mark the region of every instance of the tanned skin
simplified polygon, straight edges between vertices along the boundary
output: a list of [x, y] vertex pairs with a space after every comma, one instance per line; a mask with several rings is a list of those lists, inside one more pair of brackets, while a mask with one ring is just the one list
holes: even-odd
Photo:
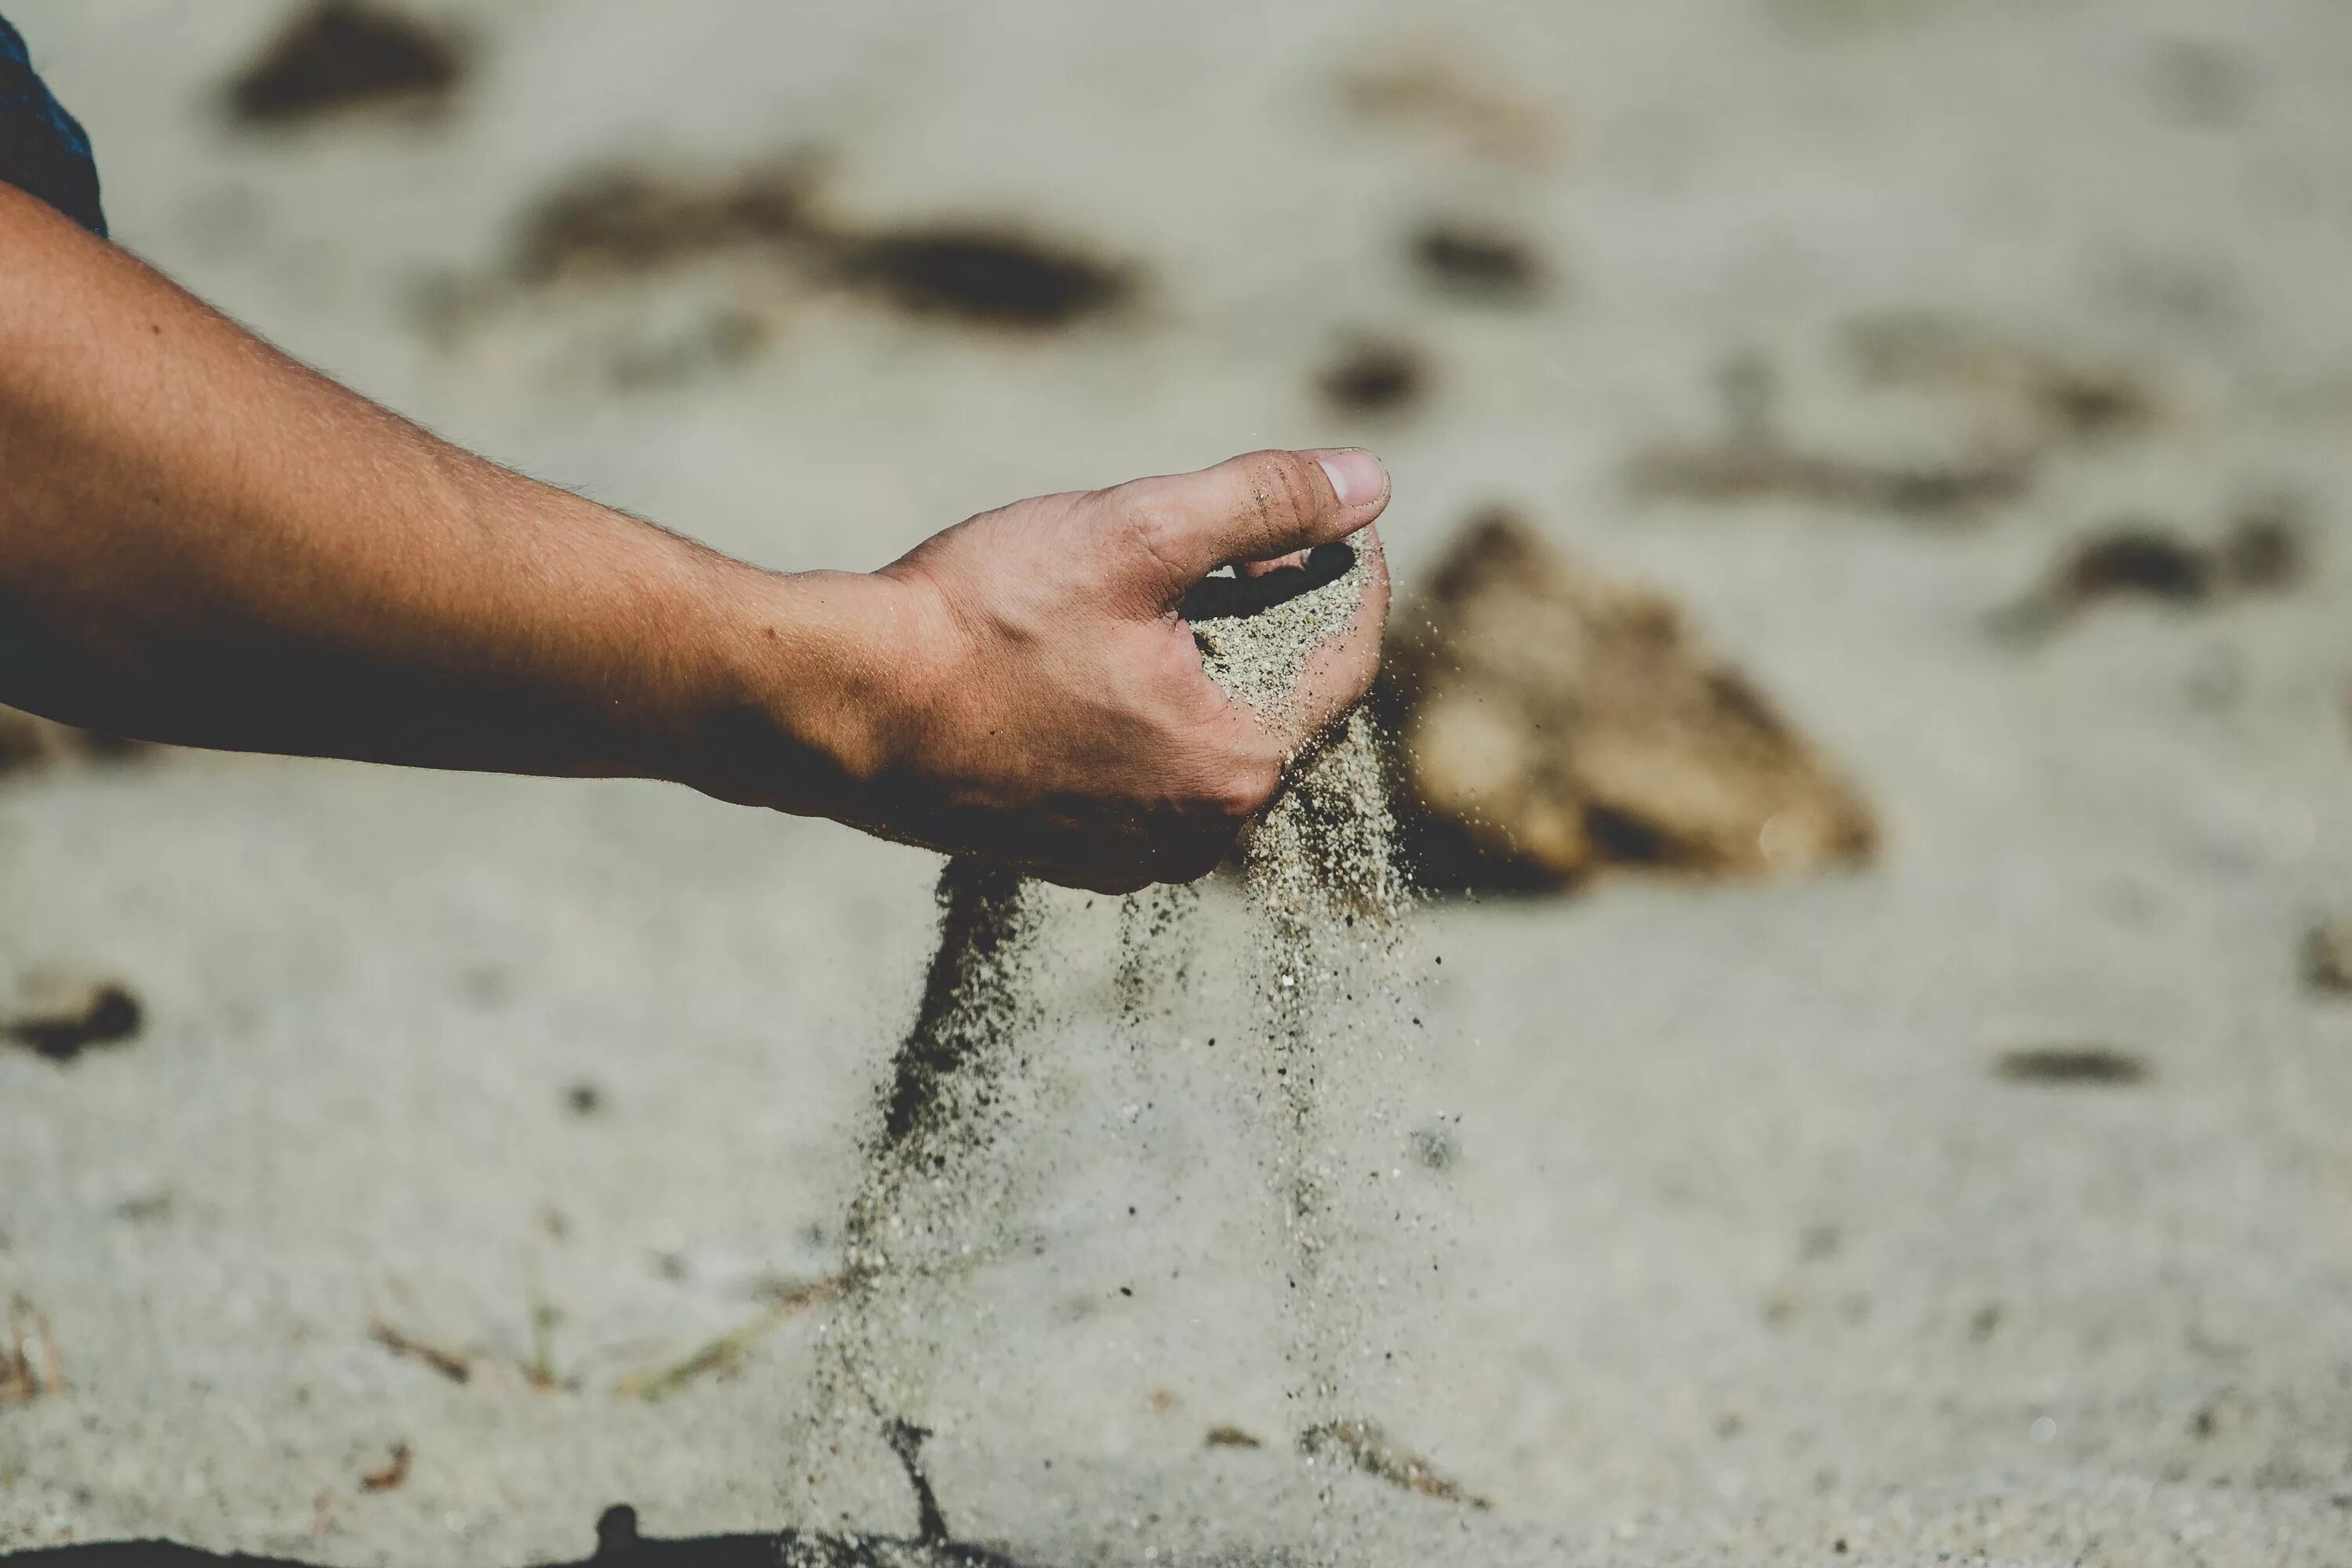
[[[482, 771], [673, 780], [730, 801], [834, 818], [882, 836], [1003, 860], [1048, 879], [1114, 892], [1204, 874], [1279, 787], [1286, 760], [1364, 694], [1375, 671], [1388, 586], [1371, 522], [1388, 500], [1385, 471], [1360, 449], [1255, 452], [1195, 473], [1021, 501], [956, 524], [878, 572], [768, 573], [454, 447], [275, 351], [128, 254], [0, 184], [0, 702], [119, 735], [190, 745]], [[1307, 548], [1351, 537], [1370, 573], [1355, 624], [1314, 657], [1294, 711], [1268, 719], [1229, 700], [1206, 679], [1178, 605], [1186, 590], [1222, 564], [1281, 570]]]

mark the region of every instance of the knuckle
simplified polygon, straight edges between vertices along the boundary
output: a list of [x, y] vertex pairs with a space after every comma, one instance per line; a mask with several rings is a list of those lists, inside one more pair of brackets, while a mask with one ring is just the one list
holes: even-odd
[[1270, 530], [1286, 533], [1313, 521], [1323, 510], [1323, 489], [1318, 474], [1310, 473], [1311, 461], [1293, 451], [1269, 450], [1251, 455], [1249, 470], [1253, 492], [1260, 515]]
[[1185, 545], [1189, 521], [1181, 510], [1157, 499], [1127, 501], [1119, 510], [1113, 526], [1118, 535], [1147, 566], [1162, 576], [1171, 587], [1190, 586], [1184, 580], [1190, 553]]
[[1254, 758], [1231, 767], [1212, 797], [1215, 814], [1230, 822], [1238, 823], [1256, 815], [1272, 801], [1282, 781], [1279, 762], [1265, 758]]

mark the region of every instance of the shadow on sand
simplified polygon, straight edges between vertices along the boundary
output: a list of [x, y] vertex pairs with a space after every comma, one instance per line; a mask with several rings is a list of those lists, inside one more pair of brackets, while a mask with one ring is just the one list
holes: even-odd
[[[550, 1565], [546, 1568], [1022, 1568], [1011, 1560], [987, 1550], [940, 1540], [817, 1535], [793, 1531], [664, 1539], [639, 1536], [635, 1509], [621, 1504], [606, 1510], [598, 1522], [596, 1553], [578, 1564]], [[160, 1540], [79, 1544], [0, 1554], [0, 1564], [9, 1568], [310, 1568], [296, 1560], [215, 1553]]]

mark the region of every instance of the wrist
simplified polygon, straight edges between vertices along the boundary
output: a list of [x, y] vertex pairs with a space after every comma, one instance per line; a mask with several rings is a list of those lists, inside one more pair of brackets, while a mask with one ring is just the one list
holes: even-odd
[[835, 572], [786, 574], [749, 571], [729, 592], [717, 655], [724, 670], [718, 698], [698, 731], [689, 775], [682, 781], [720, 798], [804, 815], [857, 818], [877, 781], [899, 769], [928, 710], [940, 629], [919, 588], [885, 575]]

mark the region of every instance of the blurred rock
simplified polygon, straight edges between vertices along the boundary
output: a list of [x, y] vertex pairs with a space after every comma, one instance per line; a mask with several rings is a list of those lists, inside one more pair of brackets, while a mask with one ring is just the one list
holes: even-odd
[[2159, 519], [2117, 518], [2067, 549], [2039, 586], [1993, 616], [1995, 630], [2027, 642], [2047, 637], [2095, 605], [2115, 598], [2136, 597], [2185, 608], [2203, 606], [2232, 595], [2281, 593], [2294, 589], [2308, 573], [2310, 551], [2304, 509], [2293, 497], [2263, 498], [2235, 510], [2221, 536], [2208, 544], [2185, 538]]
[[2168, 406], [2162, 389], [2144, 367], [2127, 361], [2063, 352], [2009, 335], [1971, 319], [1934, 310], [1901, 310], [1862, 314], [1844, 324], [1842, 345], [1858, 387], [1874, 403], [1898, 392], [1927, 399], [1947, 433], [1911, 451], [1842, 451], [1783, 430], [1777, 422], [1777, 381], [1751, 353], [1734, 357], [1724, 376], [1725, 427], [1712, 437], [1656, 443], [1636, 453], [1627, 470], [1634, 495], [1725, 505], [1763, 500], [1792, 501], [1828, 510], [1879, 511], [1940, 523], [1976, 521], [2031, 492], [2043, 460], [2058, 453], [2146, 437], [2160, 427]]
[[2352, 920], [2335, 918], [2317, 921], [2305, 934], [2300, 952], [2300, 968], [2305, 984], [2313, 990], [2340, 995], [2352, 994]]
[[47, 972], [35, 972], [9, 988], [0, 988], [0, 1042], [20, 1045], [52, 1061], [70, 1061], [89, 1046], [117, 1044], [134, 1038], [143, 1026], [144, 1012], [138, 999], [121, 984]]
[[541, 360], [550, 381], [572, 386], [583, 374], [622, 391], [689, 384], [751, 363], [787, 330], [797, 302], [817, 292], [840, 291], [915, 321], [1026, 333], [1067, 329], [1121, 310], [1146, 287], [1145, 268], [1013, 216], [921, 218], [886, 226], [847, 217], [826, 202], [830, 157], [808, 146], [724, 163], [635, 160], [589, 166], [556, 183], [520, 213], [500, 260], [475, 275], [444, 274], [418, 285], [408, 300], [410, 318], [442, 352], [457, 352], [493, 333], [488, 363]]
[[1400, 740], [1400, 813], [1423, 884], [1439, 888], [1559, 888], [1615, 866], [1713, 877], [1759, 875], [1865, 861], [1875, 849], [1873, 815], [1843, 777], [1790, 727], [1762, 693], [1703, 645], [1671, 602], [1650, 590], [1612, 583], [1560, 556], [1510, 513], [1496, 510], [1474, 519], [1449, 550], [1425, 590], [1392, 618], [1394, 644], [1379, 697]]
[[811, 189], [816, 164], [807, 156], [761, 159], [739, 168], [709, 171], [634, 164], [609, 165], [584, 170], [550, 190], [523, 216], [510, 262], [514, 280], [528, 286], [542, 285], [577, 275], [606, 277], [655, 272], [688, 260], [731, 249], [796, 245], [811, 235]]
[[2287, 591], [2302, 584], [2311, 564], [2306, 507], [2298, 498], [2282, 493], [2256, 498], [2236, 509], [2213, 554], [2222, 581], [2242, 591]]
[[836, 276], [851, 287], [873, 293], [909, 314], [948, 317], [979, 323], [1024, 328], [1055, 328], [1119, 306], [1132, 295], [1136, 280], [1129, 266], [1090, 254], [1067, 241], [1032, 235], [1013, 226], [942, 222], [898, 229], [835, 234]]
[[2144, 1082], [2153, 1072], [2141, 1055], [2103, 1045], [2070, 1043], [2023, 1047], [2002, 1052], [1993, 1066], [1997, 1078], [2018, 1083], [2071, 1086], [2118, 1086]]
[[283, 126], [357, 107], [391, 105], [435, 110], [446, 102], [465, 76], [466, 52], [459, 37], [440, 26], [390, 8], [352, 0], [320, 0], [297, 15], [228, 87], [228, 102], [234, 119], [251, 125]]
[[2146, 368], [2129, 362], [2064, 353], [2018, 339], [1972, 319], [1934, 310], [1897, 310], [1862, 314], [1846, 324], [1844, 347], [1859, 383], [1873, 393], [1903, 388], [1959, 395], [1970, 403], [1990, 440], [2003, 447], [2035, 449], [2146, 436], [2161, 424], [2167, 399]]
[[1137, 282], [1134, 268], [1009, 221], [942, 220], [888, 229], [844, 224], [822, 212], [817, 197], [824, 160], [806, 152], [718, 171], [625, 165], [590, 170], [555, 188], [526, 215], [511, 263], [515, 281], [535, 287], [575, 275], [650, 274], [720, 252], [759, 250], [847, 287], [878, 296], [908, 312], [1012, 326], [1054, 327], [1113, 308], [1128, 300]]
[[2215, 574], [2207, 552], [2171, 534], [2159, 523], [2124, 519], [2078, 545], [2063, 560], [2052, 579], [2051, 593], [2071, 605], [2110, 595], [2133, 595], [2182, 603], [2201, 602], [2213, 592]]
[[1412, 408], [1426, 396], [1430, 376], [1425, 356], [1412, 346], [1383, 338], [1352, 343], [1318, 375], [1317, 387], [1329, 406], [1339, 413], [1359, 416], [1392, 415]]
[[1550, 283], [1553, 270], [1533, 241], [1507, 228], [1463, 220], [1444, 220], [1426, 224], [1412, 237], [1411, 253], [1417, 269], [1427, 285], [1450, 295], [1477, 302], [1522, 306], [1541, 299]]
[[1717, 375], [1724, 420], [1714, 436], [1654, 443], [1635, 452], [1625, 469], [1629, 490], [1637, 499], [1682, 500], [1717, 506], [1787, 500], [1825, 510], [1874, 510], [1936, 522], [1969, 521], [2031, 491], [2041, 438], [1979, 421], [1927, 448], [1906, 453], [1849, 454], [1818, 447], [1788, 435], [1780, 426], [1780, 378], [1770, 359], [1751, 348], [1729, 354]]
[[1440, 39], [1397, 39], [1343, 71], [1337, 80], [1341, 102], [1353, 117], [1368, 122], [1416, 127], [1440, 132], [1477, 156], [1500, 163], [1540, 167], [1558, 160], [1569, 137], [1561, 115], [1523, 85], [1510, 79], [1493, 63], [1462, 55]]
[[2031, 458], [2012, 451], [1974, 450], [1947, 458], [1874, 462], [1801, 448], [1772, 435], [1759, 438], [1735, 437], [1696, 443], [1666, 443], [1638, 452], [1628, 468], [1628, 486], [1638, 498], [1680, 500], [1727, 505], [1762, 500], [1790, 500], [1824, 509], [1873, 510], [1938, 520], [1973, 516], [2027, 494], [2034, 479]]

